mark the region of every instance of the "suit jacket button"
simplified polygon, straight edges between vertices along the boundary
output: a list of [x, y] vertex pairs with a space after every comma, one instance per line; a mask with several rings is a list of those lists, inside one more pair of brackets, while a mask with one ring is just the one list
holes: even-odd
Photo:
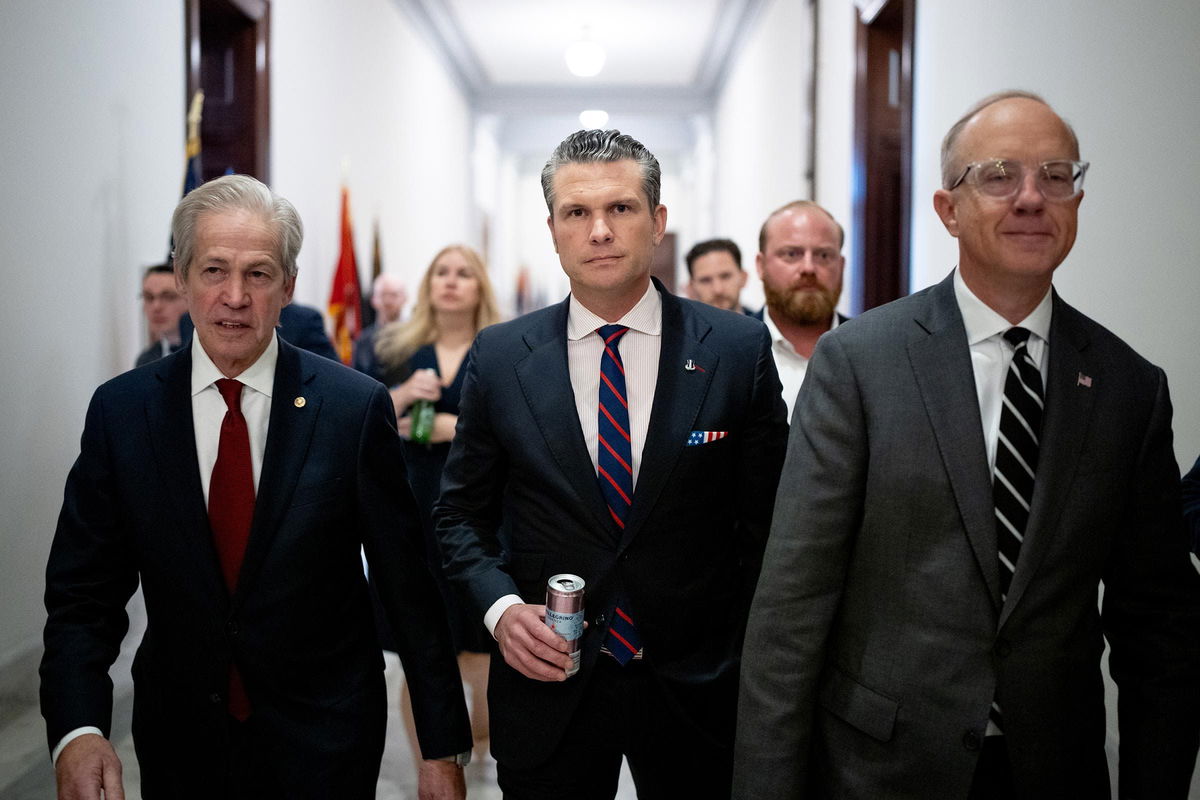
[[238, 636], [239, 632], [239, 627], [236, 621], [230, 621], [227, 623], [226, 630], [229, 636], [234, 637]]
[[217, 692], [214, 692], [209, 695], [209, 700], [211, 704], [216, 705], [223, 703], [223, 698], [221, 694]]
[[593, 621], [593, 625], [597, 628], [603, 628], [606, 622], [606, 616], [603, 614], [599, 614]]
[[967, 730], [963, 735], [962, 741], [965, 748], [970, 751], [976, 751], [980, 749], [981, 741], [979, 734], [974, 730]]

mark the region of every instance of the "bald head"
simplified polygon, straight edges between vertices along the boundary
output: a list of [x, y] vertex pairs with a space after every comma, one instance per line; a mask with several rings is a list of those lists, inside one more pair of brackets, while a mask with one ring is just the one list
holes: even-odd
[[[1052, 107], [1040, 96], [1034, 93], [1022, 90], [1008, 90], [987, 96], [971, 106], [951, 127], [942, 142], [941, 157], [942, 188], [949, 189], [959, 177], [969, 160], [963, 156], [963, 149], [958, 145], [965, 130], [973, 126], [982, 113], [998, 104], [1005, 107], [1018, 106], [1028, 103], [1038, 103], [1053, 112]], [[1070, 124], [1054, 113], [1071, 145], [1071, 158], [1078, 159], [1080, 150], [1077, 136]]]

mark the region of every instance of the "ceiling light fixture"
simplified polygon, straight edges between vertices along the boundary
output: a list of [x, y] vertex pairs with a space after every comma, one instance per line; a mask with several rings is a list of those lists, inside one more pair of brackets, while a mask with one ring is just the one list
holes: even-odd
[[591, 40], [585, 27], [579, 40], [568, 45], [564, 53], [564, 57], [569, 70], [572, 74], [582, 77], [591, 77], [597, 75], [603, 68], [606, 58], [606, 52], [600, 44]]
[[607, 111], [595, 109], [591, 109], [580, 112], [579, 117], [579, 121], [582, 127], [587, 130], [602, 129], [606, 129], [610, 117]]

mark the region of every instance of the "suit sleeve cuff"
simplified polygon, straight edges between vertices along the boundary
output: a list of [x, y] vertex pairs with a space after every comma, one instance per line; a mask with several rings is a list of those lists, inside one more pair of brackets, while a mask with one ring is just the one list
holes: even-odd
[[104, 737], [103, 731], [96, 727], [88, 726], [73, 729], [61, 738], [51, 754], [52, 764], [56, 765], [57, 760], [62, 751], [70, 742], [79, 737], [86, 734], [96, 734]]
[[504, 612], [510, 607], [517, 604], [521, 604], [523, 601], [517, 594], [509, 594], [501, 597], [493, 603], [484, 616], [484, 623], [491, 635], [495, 638], [495, 627]]

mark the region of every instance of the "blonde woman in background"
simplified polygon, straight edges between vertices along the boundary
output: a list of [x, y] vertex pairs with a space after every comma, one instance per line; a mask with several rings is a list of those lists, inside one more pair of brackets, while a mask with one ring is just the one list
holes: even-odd
[[[466, 606], [443, 576], [440, 551], [433, 531], [432, 510], [439, 492], [441, 475], [455, 431], [463, 382], [469, 362], [469, 348], [479, 330], [501, 319], [483, 261], [473, 249], [462, 245], [451, 245], [438, 252], [421, 281], [410, 319], [390, 324], [378, 333], [375, 348], [384, 382], [390, 387], [405, 451], [410, 483], [422, 514], [427, 557], [444, 596], [461, 675], [471, 691], [471, 723], [475, 746], [473, 762], [479, 763], [488, 750], [487, 677], [490, 654], [495, 645], [479, 617]], [[410, 441], [410, 408], [418, 399], [434, 402], [434, 425], [428, 445]], [[411, 742], [419, 759], [407, 682], [402, 689], [402, 706]], [[383, 647], [391, 650], [396, 641], [384, 623], [380, 631]]]

